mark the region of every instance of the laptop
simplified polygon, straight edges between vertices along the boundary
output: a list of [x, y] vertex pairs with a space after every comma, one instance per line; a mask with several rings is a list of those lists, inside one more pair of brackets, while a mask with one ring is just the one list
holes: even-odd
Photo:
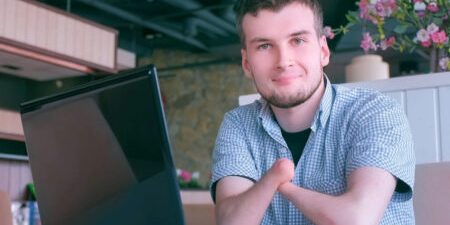
[[42, 225], [115, 225], [184, 224], [182, 207], [160, 92], [156, 70], [154, 65], [107, 77], [61, 93], [21, 104], [21, 112], [27, 150], [37, 197]]

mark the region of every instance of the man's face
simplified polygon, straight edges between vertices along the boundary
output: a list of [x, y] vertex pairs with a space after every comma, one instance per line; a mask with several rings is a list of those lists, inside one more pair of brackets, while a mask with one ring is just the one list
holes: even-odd
[[274, 106], [282, 108], [289, 108], [300, 104], [307, 100], [318, 88], [323, 78], [323, 72], [322, 68], [328, 64], [330, 53], [324, 36], [319, 38], [316, 33], [314, 25], [314, 17], [311, 9], [298, 3], [292, 3], [277, 12], [266, 10], [259, 11], [256, 17], [250, 14], [245, 15], [242, 25], [245, 36], [245, 40], [246, 48], [241, 50], [242, 58], [242, 66], [246, 76], [252, 78], [258, 91], [264, 99]]

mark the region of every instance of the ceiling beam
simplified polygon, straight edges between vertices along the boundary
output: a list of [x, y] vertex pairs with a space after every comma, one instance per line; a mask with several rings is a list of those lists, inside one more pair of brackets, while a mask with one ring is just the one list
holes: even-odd
[[172, 30], [153, 22], [146, 21], [139, 17], [134, 15], [131, 13], [106, 3], [100, 1], [90, 0], [76, 0], [91, 6], [114, 15], [123, 19], [127, 20], [144, 27], [158, 31], [166, 35], [201, 49], [207, 51], [209, 51], [208, 47], [198, 40], [190, 37], [187, 37], [181, 33], [177, 31]]
[[[194, 11], [193, 14], [217, 26], [222, 29], [223, 29], [232, 34], [236, 34], [236, 30], [235, 27], [226, 21], [216, 16], [210, 12], [209, 11], [205, 11], [201, 10], [203, 11]], [[185, 10], [193, 10], [204, 7], [202, 5], [198, 3], [193, 0], [185, 0], [181, 1], [177, 0], [161, 0], [175, 7], [181, 8]]]

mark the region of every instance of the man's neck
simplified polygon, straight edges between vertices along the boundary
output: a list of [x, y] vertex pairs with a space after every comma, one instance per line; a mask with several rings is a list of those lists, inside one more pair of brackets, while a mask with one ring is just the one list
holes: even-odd
[[324, 78], [323, 78], [317, 89], [308, 100], [301, 104], [287, 109], [275, 107], [276, 106], [271, 105], [271, 108], [280, 126], [284, 131], [289, 132], [296, 132], [304, 130], [311, 127], [314, 119], [315, 114], [320, 105], [323, 95], [325, 91]]

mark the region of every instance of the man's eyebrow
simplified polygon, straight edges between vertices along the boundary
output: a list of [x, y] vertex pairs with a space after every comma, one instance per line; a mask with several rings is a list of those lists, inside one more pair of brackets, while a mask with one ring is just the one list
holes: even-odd
[[255, 43], [268, 42], [269, 40], [268, 38], [256, 37], [252, 39], [251, 38], [250, 43]]
[[[307, 30], [299, 30], [301, 31], [297, 31], [290, 34], [289, 37], [294, 37], [298, 36], [307, 35], [311, 34], [311, 32]], [[266, 42], [270, 41], [270, 39], [262, 37], [256, 37], [250, 40], [251, 45], [252, 44], [255, 43], [259, 43]]]
[[290, 34], [289, 36], [292, 37], [296, 36], [307, 35], [311, 34], [311, 32], [306, 30], [301, 30]]

